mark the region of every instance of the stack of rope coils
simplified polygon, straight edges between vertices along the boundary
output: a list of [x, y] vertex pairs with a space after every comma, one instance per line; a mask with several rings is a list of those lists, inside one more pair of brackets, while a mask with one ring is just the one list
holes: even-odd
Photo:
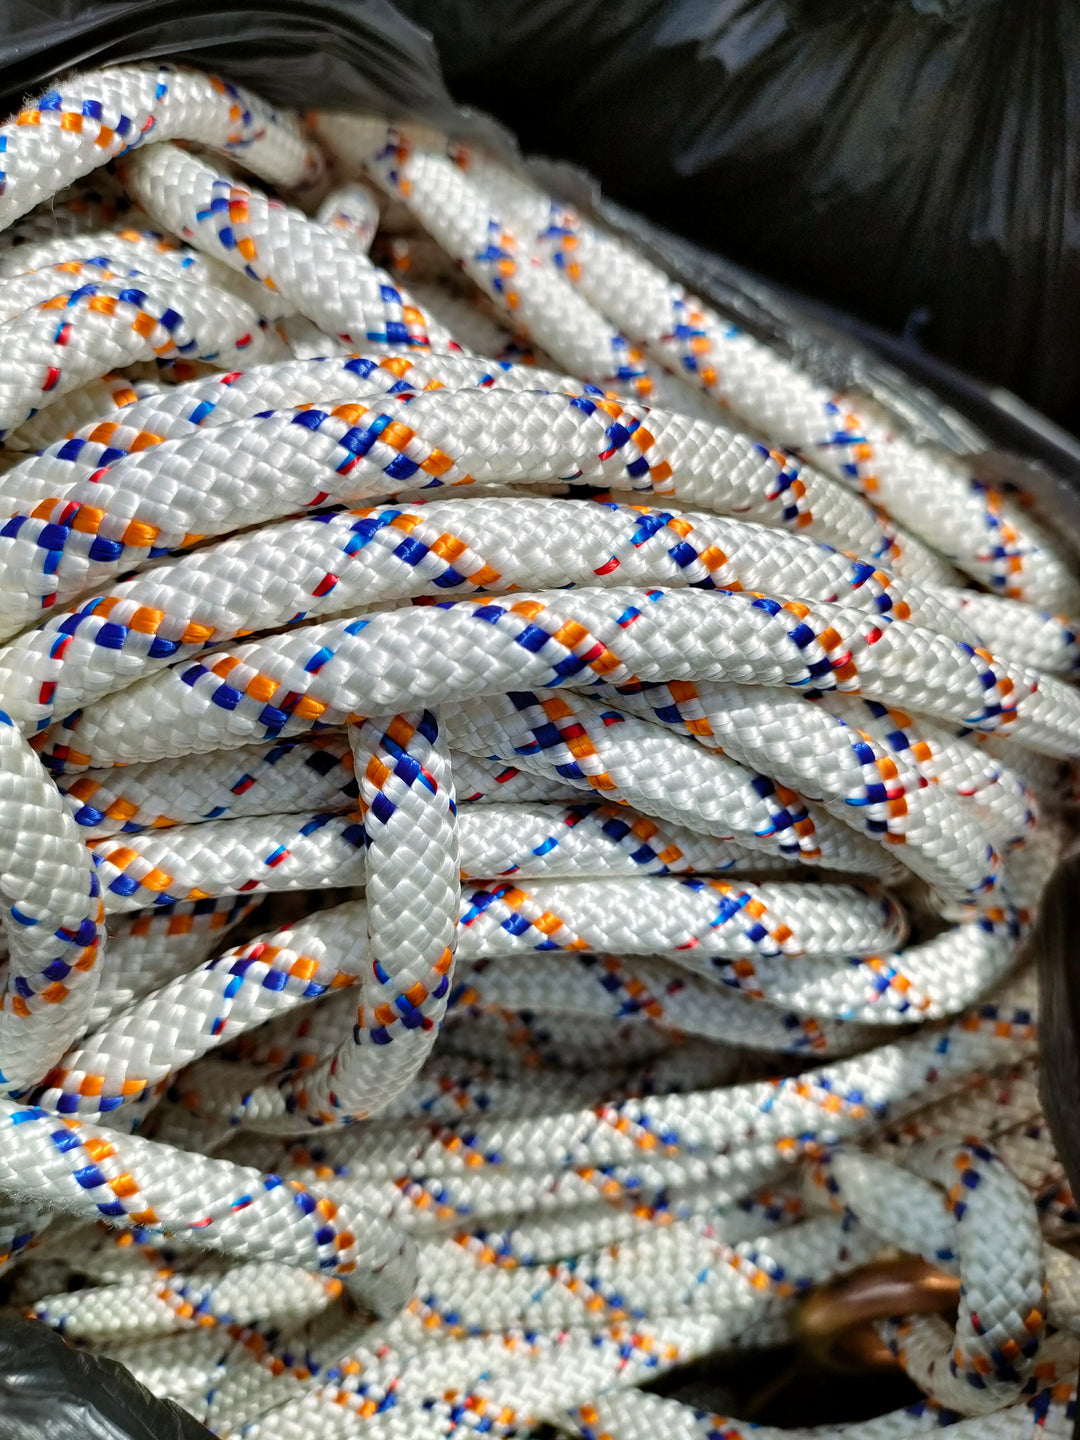
[[1080, 1319], [1079, 1217], [1038, 1111], [1032, 978], [1017, 963], [1062, 846], [1068, 758], [1080, 748], [1080, 582], [1034, 511], [858, 395], [836, 395], [710, 310], [628, 245], [551, 200], [510, 168], [430, 133], [353, 115], [283, 116], [225, 83], [172, 67], [128, 66], [66, 79], [0, 128], [0, 622], [0, 877], [7, 955], [0, 1023], [0, 1221], [11, 1305], [118, 1359], [225, 1437], [522, 1437], [543, 1423], [588, 1440], [740, 1440], [749, 1428], [637, 1388], [688, 1360], [789, 1340], [803, 1292], [899, 1248], [960, 1277], [958, 1314], [881, 1321], [879, 1331], [926, 1400], [872, 1422], [787, 1433], [882, 1440], [950, 1425], [958, 1437], [1064, 1435], [1071, 1425]]

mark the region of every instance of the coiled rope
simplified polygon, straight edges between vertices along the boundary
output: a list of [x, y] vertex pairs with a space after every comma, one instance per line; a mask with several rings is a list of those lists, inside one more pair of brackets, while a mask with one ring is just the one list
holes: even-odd
[[[144, 65], [73, 76], [0, 127], [0, 879], [7, 964], [0, 1010], [0, 1240], [12, 1305], [119, 1360], [223, 1436], [386, 1439], [530, 1435], [541, 1423], [586, 1440], [890, 1439], [947, 1426], [959, 1437], [1070, 1433], [1080, 1332], [1079, 1215], [1042, 1120], [1033, 1078], [1036, 996], [1021, 954], [1066, 837], [1067, 762], [1080, 750], [1080, 586], [1069, 556], [1032, 510], [859, 395], [837, 395], [714, 312], [632, 249], [498, 162], [424, 130], [353, 115], [277, 115], [254, 96], [190, 70]], [[955, 1323], [920, 1314], [880, 1321], [879, 1333], [926, 1399], [872, 1421], [789, 1431], [713, 1415], [638, 1388], [688, 1360], [790, 1340], [803, 1293], [893, 1248], [920, 1255], [962, 1283]], [[413, 246], [419, 298], [402, 286]]]

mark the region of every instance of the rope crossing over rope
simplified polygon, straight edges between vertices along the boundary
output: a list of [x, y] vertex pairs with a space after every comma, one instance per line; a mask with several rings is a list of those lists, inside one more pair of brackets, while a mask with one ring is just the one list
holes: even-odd
[[[0, 128], [0, 889], [5, 953], [0, 1013], [0, 1251], [9, 1304], [116, 1359], [222, 1436], [269, 1440], [526, 1437], [544, 1423], [580, 1440], [891, 1440], [947, 1426], [959, 1439], [1071, 1435], [1080, 1329], [1079, 1213], [1042, 1119], [1033, 1075], [1037, 998], [1022, 953], [1067, 836], [1070, 765], [1080, 748], [1080, 584], [1068, 553], [1030, 506], [861, 395], [836, 395], [508, 165], [423, 129], [358, 115], [282, 115], [230, 84], [172, 66], [134, 65], [66, 78]], [[873, 1421], [787, 1431], [711, 1414], [638, 1388], [687, 1361], [793, 1339], [802, 1295], [896, 1248], [960, 1280], [956, 1320], [918, 1313], [879, 1321], [878, 1335], [926, 1398]]]

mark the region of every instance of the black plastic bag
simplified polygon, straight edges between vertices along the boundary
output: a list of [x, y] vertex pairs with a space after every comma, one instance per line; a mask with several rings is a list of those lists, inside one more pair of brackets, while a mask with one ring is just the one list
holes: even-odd
[[454, 97], [492, 111], [518, 135], [522, 148], [568, 159], [590, 171], [612, 197], [704, 246], [897, 333], [914, 332], [929, 351], [1012, 391], [1080, 434], [1080, 351], [1075, 336], [1080, 290], [1080, 9], [1070, 0], [624, 0], [615, 5], [586, 0], [400, 0], [400, 8], [433, 31]]
[[204, 1440], [210, 1432], [174, 1403], [155, 1398], [119, 1363], [73, 1349], [45, 1325], [19, 1320], [0, 1320], [0, 1440], [111, 1440]]
[[441, 79], [436, 53], [428, 38], [384, 0], [300, 0], [296, 3], [218, 4], [200, 0], [56, 0], [46, 8], [32, 0], [8, 0], [0, 9], [0, 111], [5, 115], [18, 108], [23, 97], [65, 70], [147, 59], [176, 58], [245, 84], [276, 105], [309, 108], [315, 96], [324, 108], [408, 109], [436, 124], [469, 125], [450, 100]]
[[[1062, 0], [1017, 9], [1001, 0], [622, 0], [615, 6], [560, 0], [280, 0], [220, 5], [206, 0], [55, 0], [46, 11], [32, 0], [10, 0], [0, 8], [0, 112], [9, 112], [62, 70], [126, 61], [169, 58], [219, 72], [281, 106], [362, 109], [415, 116], [511, 158], [515, 140], [480, 110], [498, 115], [515, 132], [524, 150], [581, 161], [608, 196], [664, 221], [662, 230], [604, 204], [602, 210], [692, 287], [751, 331], [785, 347], [831, 383], [862, 385], [904, 415], [915, 430], [962, 453], [985, 450], [985, 436], [943, 417], [939, 400], [912, 387], [911, 374], [958, 402], [993, 443], [1024, 450], [1063, 472], [1080, 491], [1080, 444], [1004, 394], [928, 358], [918, 347], [864, 322], [891, 323], [874, 296], [902, 291], [881, 278], [865, 216], [852, 221], [843, 176], [874, 160], [864, 195], [879, 195], [882, 156], [899, 175], [926, 167], [924, 131], [904, 139], [900, 124], [875, 137], [884, 99], [906, 73], [899, 52], [930, 59], [997, 36], [1009, 18], [1052, 37], [1051, 17], [1060, 17], [1062, 49], [1047, 72], [1071, 78], [1068, 56], [1080, 56], [1080, 21]], [[766, 245], [740, 243], [769, 175], [787, 188], [767, 196], [771, 232], [794, 235], [790, 264], [771, 267], [800, 292], [831, 274], [818, 288], [831, 303], [812, 305], [757, 278], [773, 254]], [[1051, 319], [1061, 341], [1039, 361], [1063, 391], [1080, 419], [1080, 348], [1072, 344], [1071, 307], [1061, 304]], [[970, 325], [991, 347], [984, 365], [966, 360], [981, 376], [999, 382], [1017, 348], [994, 350], [1003, 320], [992, 308]], [[1080, 140], [1080, 125], [1042, 143], [1042, 165], [1027, 187], [1039, 202], [1043, 180]], [[941, 311], [963, 330], [971, 286], [961, 276]], [[1074, 497], [1048, 477], [1024, 473], [1025, 484], [1071, 510]], [[576, 202], [599, 206], [599, 194], [563, 172], [553, 182]], [[1038, 402], [1040, 392], [1022, 346], [1013, 389]], [[742, 210], [724, 199], [728, 170], [750, 178]], [[827, 154], [836, 127], [845, 140], [829, 169], [807, 147], [808, 135]], [[1056, 112], [1049, 102], [1026, 122], [1042, 135]], [[1050, 274], [1052, 267], [1029, 246], [1026, 271]], [[954, 238], [954, 270], [967, 264], [964, 236]], [[833, 212], [847, 236], [836, 250], [831, 229]], [[868, 58], [857, 74], [844, 68], [855, 52]], [[859, 264], [849, 265], [853, 233], [859, 242]], [[748, 269], [732, 263], [748, 247]], [[1024, 218], [1004, 207], [1014, 227]], [[457, 104], [442, 80], [450, 75]]]
[[[737, 322], [783, 348], [839, 388], [857, 384], [902, 414], [914, 431], [962, 453], [977, 452], [1034, 491], [1066, 532], [1080, 538], [1080, 445], [983, 387], [827, 307], [809, 307], [710, 251], [738, 252], [740, 232], [730, 216], [720, 225], [687, 150], [683, 174], [676, 163], [685, 133], [670, 123], [672, 115], [696, 116], [709, 100], [697, 81], [698, 109], [683, 83], [702, 34], [716, 35], [724, 59], [746, 77], [830, 15], [841, 28], [857, 10], [867, 24], [904, 26], [938, 0], [819, 3], [805, 13], [795, 0], [634, 0], [612, 8], [553, 0], [400, 0], [401, 7], [434, 28], [460, 95], [497, 112], [519, 130], [524, 148], [582, 158], [614, 196], [632, 201], [706, 241], [703, 250], [602, 200], [586, 176], [558, 167], [543, 177], [574, 202], [597, 210]], [[7, 114], [61, 71], [124, 61], [171, 58], [218, 72], [283, 106], [365, 109], [412, 114], [511, 156], [514, 147], [500, 127], [450, 100], [431, 40], [384, 0], [268, 0], [259, 5], [212, 6], [204, 0], [67, 0], [44, 9], [25, 0], [10, 0], [0, 11], [0, 111]], [[192, 1440], [210, 1433], [178, 1407], [155, 1398], [118, 1365], [67, 1346], [45, 1326], [3, 1319], [0, 1323], [0, 1440]], [[776, 235], [801, 234], [802, 258], [789, 271], [801, 287], [828, 271], [829, 228], [813, 229], [793, 210]], [[863, 280], [841, 267], [836, 296], [845, 306], [873, 296], [868, 246]], [[732, 130], [728, 144], [748, 159], [767, 118], [763, 109]], [[991, 451], [991, 441], [1040, 457], [1060, 473]], [[777, 129], [763, 156], [798, 138], [791, 124]], [[704, 156], [721, 132], [702, 132], [698, 151]], [[956, 401], [951, 411], [923, 383]], [[750, 261], [761, 269], [769, 255], [752, 251]], [[975, 19], [958, 0], [959, 24]], [[789, 96], [791, 113], [808, 100]], [[823, 52], [809, 48], [806, 67]]]

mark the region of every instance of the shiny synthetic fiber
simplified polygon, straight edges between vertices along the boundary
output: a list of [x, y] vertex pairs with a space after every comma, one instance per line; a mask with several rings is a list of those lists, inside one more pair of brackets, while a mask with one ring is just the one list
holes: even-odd
[[[12, 1306], [123, 1363], [225, 1437], [527, 1436], [543, 1423], [586, 1440], [776, 1440], [779, 1434], [885, 1440], [950, 1426], [958, 1437], [1066, 1435], [1072, 1427], [1080, 1318], [1079, 1214], [1039, 1106], [1034, 975], [1022, 961], [1066, 840], [1071, 760], [1080, 748], [1080, 581], [1026, 497], [999, 492], [964, 458], [934, 449], [866, 396], [834, 394], [517, 171], [427, 131], [358, 115], [277, 115], [255, 97], [192, 71], [136, 65], [66, 78], [0, 129], [0, 893], [7, 958], [0, 1014], [0, 1242]], [[706, 1413], [638, 1388], [687, 1361], [791, 1340], [804, 1293], [899, 1249], [960, 1280], [956, 1320], [918, 1313], [879, 1321], [877, 1336], [926, 1397], [913, 1407], [856, 1425], [784, 1432]], [[1051, 1054], [1067, 1090], [1070, 1010], [1065, 996]]]

